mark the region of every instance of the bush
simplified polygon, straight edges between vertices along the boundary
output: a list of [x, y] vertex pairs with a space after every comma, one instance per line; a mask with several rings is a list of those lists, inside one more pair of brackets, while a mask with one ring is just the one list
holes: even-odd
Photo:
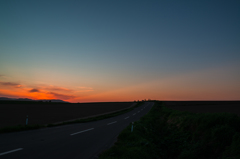
[[148, 114], [143, 117], [139, 121], [134, 123], [134, 131], [130, 133], [131, 125], [130, 125], [119, 135], [118, 140], [112, 148], [100, 155], [100, 158], [174, 158], [187, 159], [198, 158], [240, 158], [240, 153], [239, 149], [240, 145], [240, 131], [239, 127], [240, 123], [240, 118], [236, 115], [225, 113], [193, 113], [182, 111], [173, 110], [163, 106], [161, 102], [155, 102], [155, 104]]

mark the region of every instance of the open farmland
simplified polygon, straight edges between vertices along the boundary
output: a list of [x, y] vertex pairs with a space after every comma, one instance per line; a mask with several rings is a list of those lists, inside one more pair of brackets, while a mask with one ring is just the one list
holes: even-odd
[[[191, 102], [179, 102], [171, 101], [169, 102], [156, 102], [148, 114], [147, 114], [138, 121], [134, 123], [133, 131], [131, 131], [131, 124], [120, 133], [117, 141], [113, 147], [103, 152], [99, 157], [101, 159], [106, 159], [129, 158], [133, 159], [146, 158], [169, 158], [190, 159], [194, 158], [196, 159], [235, 158], [240, 158], [240, 153], [239, 149], [240, 145], [240, 117], [236, 115], [240, 111], [239, 106], [240, 102], [209, 102], [211, 101], [203, 102], [204, 101], [198, 102], [197, 101]], [[221, 113], [214, 113], [216, 112], [226, 112], [233, 113], [235, 114]], [[210, 112], [208, 113], [202, 113], [204, 112]]]
[[118, 102], [96, 103], [34, 103], [31, 102], [29, 103], [20, 104], [16, 103], [8, 104], [4, 103], [0, 103], [0, 128], [7, 127], [5, 126], [10, 126], [25, 125], [26, 118], [27, 114], [29, 118], [29, 125], [40, 124], [38, 125], [54, 123], [69, 120], [80, 118], [84, 118], [112, 112], [127, 108], [135, 104], [131, 102]]
[[166, 107], [170, 107], [169, 108], [178, 110], [183, 111], [187, 111], [197, 113], [212, 113], [223, 112], [232, 113], [236, 114], [240, 116], [240, 101], [165, 101], [164, 103]]

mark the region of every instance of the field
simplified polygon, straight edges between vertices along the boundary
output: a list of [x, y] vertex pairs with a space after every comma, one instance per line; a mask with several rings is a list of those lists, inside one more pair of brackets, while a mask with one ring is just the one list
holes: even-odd
[[177, 110], [183, 111], [187, 111], [197, 113], [218, 113], [223, 112], [232, 113], [236, 114], [240, 116], [240, 101], [165, 101], [164, 104], [166, 107]]
[[131, 132], [131, 124], [121, 132], [115, 145], [108, 150], [104, 151], [99, 157], [101, 159], [120, 159], [129, 158], [133, 159], [144, 158], [161, 158], [184, 159], [190, 159], [194, 158], [199, 159], [208, 159], [217, 158], [221, 159], [240, 158], [240, 153], [239, 149], [240, 145], [240, 120], [239, 113], [240, 111], [239, 106], [240, 102], [172, 102], [168, 102], [155, 102], [155, 104], [148, 114], [143, 117], [138, 121], [134, 123], [133, 132]]
[[25, 125], [26, 119], [27, 114], [28, 116], [28, 125], [34, 125], [39, 124], [39, 125], [55, 123], [75, 119], [80, 118], [84, 118], [112, 112], [127, 108], [134, 104], [131, 102], [118, 102], [96, 103], [43, 103], [27, 102], [23, 103], [19, 102], [20, 103], [0, 103], [0, 128], [10, 126]]

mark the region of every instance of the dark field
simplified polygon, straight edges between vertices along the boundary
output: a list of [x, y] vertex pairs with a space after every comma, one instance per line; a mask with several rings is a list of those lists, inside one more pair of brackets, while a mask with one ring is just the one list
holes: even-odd
[[205, 113], [210, 112], [208, 113], [223, 112], [232, 113], [236, 114], [240, 116], [240, 101], [166, 101], [164, 102], [165, 106], [166, 106], [172, 109], [174, 109], [182, 111], [187, 111], [197, 113]]
[[[100, 155], [99, 159], [106, 159], [129, 158], [133, 159], [146, 158], [158, 158], [201, 159], [240, 159], [240, 150], [239, 152], [240, 144], [240, 117], [236, 115], [240, 112], [239, 106], [240, 102], [209, 102], [211, 101], [205, 102], [178, 102], [172, 101], [166, 102], [156, 102], [148, 114], [147, 114], [134, 124], [133, 132], [131, 132], [131, 124], [119, 134], [118, 139], [114, 146]], [[217, 112], [227, 112], [234, 113], [236, 114], [214, 113]], [[201, 113], [203, 112], [210, 112], [208, 113]]]
[[51, 103], [16, 103], [12, 104], [0, 103], [0, 128], [7, 127], [5, 126], [10, 126], [25, 125], [26, 117], [28, 114], [29, 120], [28, 124], [30, 125], [41, 124], [39, 125], [54, 123], [69, 120], [80, 118], [86, 118], [84, 117], [94, 116], [119, 110], [127, 108], [135, 104], [131, 102], [109, 102], [107, 103]]

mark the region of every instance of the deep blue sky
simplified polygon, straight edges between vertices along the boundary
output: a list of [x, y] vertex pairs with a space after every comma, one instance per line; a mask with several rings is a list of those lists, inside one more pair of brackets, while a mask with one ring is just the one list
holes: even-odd
[[[41, 83], [75, 89], [75, 87], [91, 87], [92, 89], [89, 99], [97, 100], [101, 97], [95, 99], [95, 95], [132, 87], [137, 90], [148, 92], [148, 94], [126, 98], [126, 100], [135, 99], [139, 97], [160, 99], [164, 92], [159, 92], [162, 87], [155, 84], [164, 79], [186, 78], [182, 81], [191, 81], [197, 85], [183, 86], [179, 83], [178, 91], [195, 87], [194, 92], [198, 94], [199, 83], [188, 77], [188, 74], [197, 78], [197, 73], [205, 76], [201, 83], [207, 83], [216, 87], [226, 85], [219, 92], [224, 92], [229, 85], [235, 89], [230, 93], [235, 94], [234, 99], [240, 99], [240, 29], [240, 1], [210, 1], [180, 1], [176, 0], [168, 1], [97, 1], [63, 1], [57, 0], [25, 1], [1, 0], [0, 5], [0, 75], [6, 77], [0, 81], [18, 82], [30, 89]], [[180, 97], [176, 94], [163, 97], [167, 99], [197, 99], [186, 96]], [[169, 83], [165, 91], [174, 90]], [[219, 85], [214, 85], [216, 80], [222, 80]], [[203, 85], [200, 87], [206, 87], [205, 92], [208, 92], [209, 86]], [[150, 85], [140, 89], [146, 82]], [[214, 95], [211, 99], [218, 99]], [[219, 78], [224, 74], [223, 80]], [[178, 85], [176, 80], [173, 85]], [[187, 92], [191, 94], [192, 90]], [[228, 99], [232, 99], [230, 95]]]

